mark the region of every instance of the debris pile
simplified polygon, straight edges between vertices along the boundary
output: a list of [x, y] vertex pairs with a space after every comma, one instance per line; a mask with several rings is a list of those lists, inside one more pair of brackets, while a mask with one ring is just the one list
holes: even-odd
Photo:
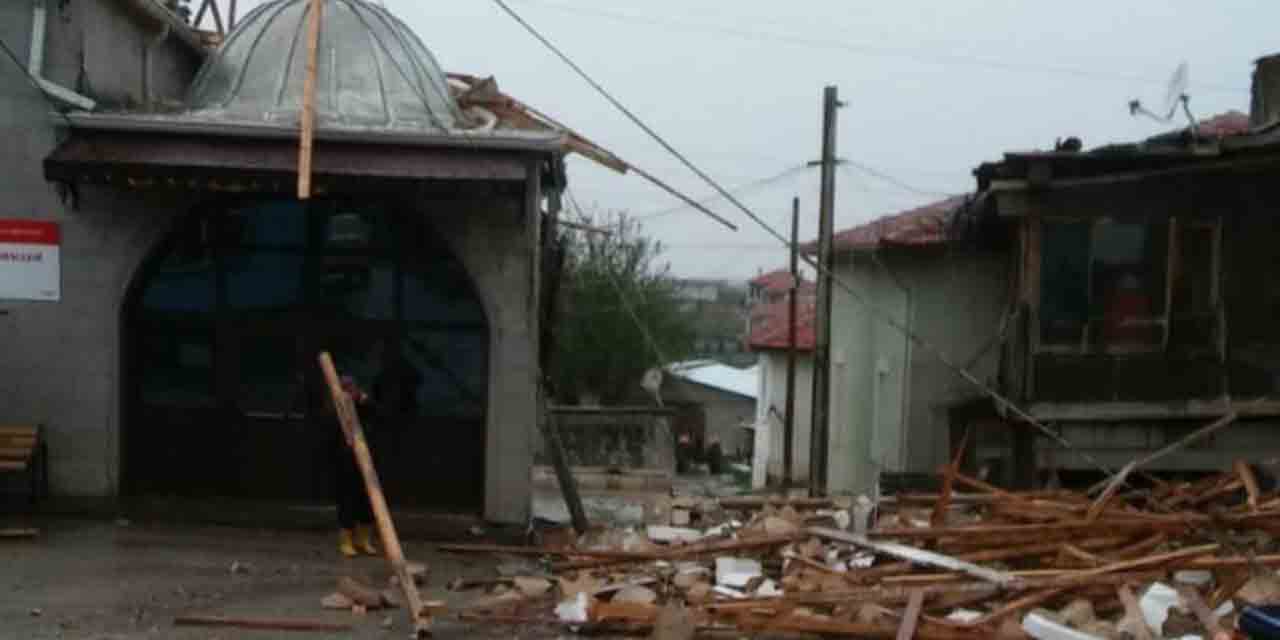
[[941, 493], [900, 495], [873, 506], [867, 501], [746, 497], [698, 502], [672, 509], [673, 520], [697, 526], [656, 525], [640, 530], [596, 530], [581, 536], [546, 534], [535, 548], [456, 544], [443, 551], [507, 554], [520, 558], [502, 565], [500, 577], [451, 583], [453, 590], [483, 590], [457, 617], [474, 624], [546, 625], [586, 633], [652, 633], [655, 638], [685, 638], [706, 631], [796, 633], [855, 638], [1093, 638], [1230, 637], [1243, 607], [1280, 603], [1280, 554], [1273, 536], [1280, 532], [1280, 493], [1264, 493], [1249, 465], [1236, 465], [1231, 471], [1193, 482], [1169, 483], [1143, 477], [1152, 489], [1133, 489], [1122, 481], [1105, 483], [1092, 492], [1002, 490], [947, 467]]

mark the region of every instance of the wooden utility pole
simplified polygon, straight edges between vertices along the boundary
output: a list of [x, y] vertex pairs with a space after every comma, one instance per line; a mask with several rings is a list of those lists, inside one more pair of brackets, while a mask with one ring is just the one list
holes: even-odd
[[315, 99], [316, 93], [319, 46], [323, 6], [323, 0], [310, 0], [308, 12], [309, 18], [307, 41], [307, 60], [304, 83], [303, 100], [301, 107], [301, 139], [299, 157], [298, 184], [298, 200], [308, 200], [311, 195], [312, 164], [315, 121]]
[[819, 232], [817, 305], [815, 311], [815, 339], [809, 475], [810, 495], [816, 497], [826, 494], [830, 412], [830, 350], [833, 271], [834, 271], [833, 240], [837, 130], [837, 111], [840, 105], [836, 86], [827, 86], [824, 91]]
[[352, 451], [363, 478], [370, 504], [387, 560], [391, 566], [393, 574], [397, 576], [404, 594], [416, 637], [423, 638], [430, 636], [430, 615], [418, 592], [414, 577], [410, 571], [405, 557], [372, 459], [372, 455], [352, 400], [342, 388], [338, 374], [331, 357], [326, 351], [318, 355], [319, 363], [344, 435]]
[[793, 482], [793, 461], [797, 352], [797, 312], [800, 280], [798, 267], [799, 245], [799, 197], [793, 199], [793, 207], [790, 260], [790, 272], [792, 280], [789, 295], [788, 326], [788, 344], [786, 390], [784, 424], [784, 473], [783, 488], [789, 488]]

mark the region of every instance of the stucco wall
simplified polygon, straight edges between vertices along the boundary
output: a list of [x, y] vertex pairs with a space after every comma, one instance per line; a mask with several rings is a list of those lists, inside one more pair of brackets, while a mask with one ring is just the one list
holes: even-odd
[[[47, 423], [51, 454], [51, 485], [55, 494], [85, 496], [110, 496], [117, 491], [118, 468], [120, 304], [133, 272], [154, 241], [164, 232], [172, 212], [186, 208], [180, 197], [112, 192], [99, 189], [81, 189], [79, 210], [73, 211], [43, 177], [42, 162], [64, 133], [55, 128], [50, 105], [13, 63], [0, 61], [0, 134], [6, 142], [0, 157], [0, 217], [53, 220], [62, 224], [62, 303], [0, 302], [0, 420], [11, 423], [36, 422]], [[133, 89], [127, 79], [142, 68], [142, 50], [128, 44], [136, 41], [135, 24], [118, 13], [115, 2], [71, 2], [62, 10], [50, 2], [45, 76], [73, 89], [81, 76], [85, 87], [126, 97]], [[21, 1], [0, 3], [0, 36], [26, 63], [30, 45], [33, 3]], [[195, 57], [172, 43], [158, 55], [170, 86], [185, 82], [195, 71]]]
[[[0, 154], [0, 217], [56, 220], [62, 225], [62, 302], [54, 303], [0, 302], [0, 423], [41, 422], [49, 427], [52, 491], [59, 496], [112, 497], [119, 491], [121, 367], [121, 306], [135, 272], [178, 215], [192, 208], [195, 196], [80, 188], [78, 210], [63, 202], [56, 187], [44, 181], [42, 162], [66, 132], [56, 129], [50, 106], [13, 64], [0, 61], [0, 135], [7, 142]], [[495, 203], [494, 199], [423, 205], [471, 274], [482, 296], [491, 326], [489, 406], [486, 452], [486, 517], [499, 522], [524, 522], [528, 517], [532, 439], [537, 425], [537, 217], [525, 218], [532, 200], [510, 197]], [[63, 11], [51, 2], [45, 76], [113, 105], [143, 105], [146, 44], [157, 34], [120, 11], [116, 2], [69, 2]], [[166, 100], [181, 98], [199, 60], [172, 38], [154, 50], [152, 78], [153, 97]], [[0, 37], [25, 59], [32, 25], [30, 1], [0, 3]]]
[[538, 216], [526, 220], [521, 199], [489, 200], [480, 199], [451, 202], [431, 202], [426, 212], [471, 275], [483, 303], [490, 326], [490, 370], [486, 447], [485, 517], [506, 524], [527, 522], [531, 498], [530, 476], [534, 454], [533, 438], [538, 434], [538, 381], [537, 244]]
[[[758, 362], [761, 378], [760, 400], [757, 404], [757, 425], [767, 425], [769, 432], [769, 455], [766, 467], [767, 477], [772, 481], [781, 481], [785, 469], [784, 456], [785, 426], [780, 416], [785, 416], [787, 389], [787, 353], [778, 351], [766, 351], [759, 354]], [[793, 429], [793, 454], [792, 467], [793, 481], [807, 481], [809, 465], [811, 424], [813, 360], [811, 354], [797, 354], [796, 378], [795, 421]], [[770, 411], [770, 407], [776, 410], [776, 414]]]
[[[940, 361], [935, 354], [911, 344], [899, 330], [887, 324], [885, 317], [907, 326], [955, 362], [967, 363], [997, 332], [1006, 304], [1006, 261], [1002, 256], [955, 251], [944, 254], [883, 252], [873, 260], [870, 256], [846, 257], [839, 262], [837, 273], [852, 287], [862, 301], [837, 287], [833, 303], [832, 357], [832, 417], [829, 451], [829, 486], [833, 491], [872, 492], [878, 472], [929, 472], [948, 459], [948, 406], [978, 395], [971, 386]], [[972, 363], [971, 371], [981, 379], [994, 380], [999, 352], [993, 349]], [[870, 312], [866, 303], [874, 305], [879, 312]]]

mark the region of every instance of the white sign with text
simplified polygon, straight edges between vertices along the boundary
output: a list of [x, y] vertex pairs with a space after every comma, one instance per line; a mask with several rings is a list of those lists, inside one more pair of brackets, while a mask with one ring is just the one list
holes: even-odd
[[61, 296], [60, 244], [60, 228], [58, 223], [34, 220], [0, 219], [0, 300], [59, 301]]

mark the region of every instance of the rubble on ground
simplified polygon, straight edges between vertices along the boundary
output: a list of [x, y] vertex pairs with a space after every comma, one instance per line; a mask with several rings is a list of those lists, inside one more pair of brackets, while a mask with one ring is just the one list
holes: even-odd
[[541, 625], [584, 633], [650, 633], [659, 638], [682, 638], [706, 631], [793, 633], [856, 638], [1097, 638], [1228, 637], [1244, 606], [1280, 603], [1280, 555], [1274, 536], [1280, 532], [1280, 493], [1261, 493], [1243, 465], [1195, 482], [1166, 483], [1146, 476], [1141, 490], [1117, 481], [1094, 495], [1064, 490], [1011, 492], [948, 469], [940, 494], [903, 494], [881, 501], [750, 496], [673, 502], [672, 523], [633, 529], [593, 530], [579, 537], [563, 531], [540, 535], [541, 546], [449, 545], [443, 551], [492, 553], [511, 557], [505, 574], [492, 580], [455, 581], [452, 586], [486, 589], [458, 611], [458, 618], [474, 625]]

